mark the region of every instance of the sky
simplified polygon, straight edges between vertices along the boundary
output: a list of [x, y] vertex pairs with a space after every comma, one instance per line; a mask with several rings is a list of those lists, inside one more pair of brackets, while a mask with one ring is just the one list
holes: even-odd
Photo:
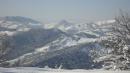
[[112, 19], [118, 14], [120, 9], [129, 13], [130, 11], [130, 0], [0, 0], [0, 15], [1, 17], [6, 16], [22, 16], [27, 17], [40, 21], [44, 23], [57, 22], [61, 20], [66, 20], [77, 23], [82, 23], [95, 21], [106, 20]]

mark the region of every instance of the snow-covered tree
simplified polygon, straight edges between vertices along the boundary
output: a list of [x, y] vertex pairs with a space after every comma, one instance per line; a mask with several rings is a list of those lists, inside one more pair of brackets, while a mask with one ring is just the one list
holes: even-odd
[[129, 68], [130, 64], [130, 46], [129, 48], [130, 42], [130, 18], [126, 13], [125, 15], [121, 13], [121, 15], [115, 18], [115, 22], [116, 21], [113, 25], [112, 27], [113, 29], [107, 37], [106, 35], [106, 38], [101, 41], [102, 44], [106, 50], [107, 51], [105, 55], [101, 56], [98, 60], [99, 62], [103, 62], [104, 63], [103, 67], [106, 69], [114, 69], [114, 70], [116, 69], [125, 70]]

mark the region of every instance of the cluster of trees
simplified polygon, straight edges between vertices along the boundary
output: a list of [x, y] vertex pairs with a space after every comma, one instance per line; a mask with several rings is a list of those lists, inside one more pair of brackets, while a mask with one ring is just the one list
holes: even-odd
[[0, 63], [4, 61], [5, 61], [5, 60], [4, 56], [9, 52], [10, 48], [10, 43], [8, 37], [8, 35], [4, 33], [0, 33]]
[[103, 45], [103, 49], [105, 49], [105, 54], [104, 54], [97, 59], [98, 62], [102, 62], [103, 64], [103, 68], [108, 69], [112, 69], [117, 70], [115, 69], [125, 70], [130, 68], [130, 18], [128, 14], [127, 13], [123, 13], [121, 12], [119, 16], [115, 18], [115, 22], [112, 26], [112, 31], [110, 32], [109, 33], [105, 38], [101, 39], [101, 45]]

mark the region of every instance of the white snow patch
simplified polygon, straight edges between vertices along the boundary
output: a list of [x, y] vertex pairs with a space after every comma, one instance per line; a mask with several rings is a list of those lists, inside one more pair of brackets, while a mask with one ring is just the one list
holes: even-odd
[[21, 31], [25, 32], [30, 30], [32, 28], [20, 28], [16, 31]]
[[50, 29], [55, 27], [57, 23], [48, 23], [50, 24], [45, 24], [44, 27], [46, 29]]
[[90, 38], [82, 38], [77, 42], [81, 44], [81, 43], [85, 43], [94, 42], [98, 39]]
[[33, 24], [35, 23], [29, 23], [29, 25], [36, 26], [40, 26], [43, 25], [39, 23]]
[[47, 52], [47, 51], [50, 46], [43, 46], [45, 47], [38, 48], [34, 51], [38, 52]]

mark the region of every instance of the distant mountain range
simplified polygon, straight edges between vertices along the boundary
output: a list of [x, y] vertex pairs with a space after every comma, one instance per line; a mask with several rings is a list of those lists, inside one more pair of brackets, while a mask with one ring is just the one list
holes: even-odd
[[54, 68], [58, 67], [61, 65], [66, 69], [75, 69], [84, 68], [89, 69], [96, 68], [100, 67], [100, 65], [93, 62], [91, 57], [90, 54], [90, 50], [94, 49], [92, 48], [100, 49], [101, 46], [96, 42], [99, 37], [101, 36], [105, 36], [105, 33], [109, 31], [111, 24], [112, 24], [116, 21], [112, 20], [106, 21], [93, 23], [79, 24], [74, 24], [64, 20], [58, 23], [47, 24], [43, 24], [40, 22], [29, 18], [18, 16], [8, 16], [6, 17], [1, 17], [0, 20], [0, 33], [5, 33], [9, 36], [11, 44], [13, 44], [10, 51], [2, 58], [6, 60], [0, 65], [0, 66], [7, 67], [26, 66], [30, 66], [41, 67], [48, 66]]

